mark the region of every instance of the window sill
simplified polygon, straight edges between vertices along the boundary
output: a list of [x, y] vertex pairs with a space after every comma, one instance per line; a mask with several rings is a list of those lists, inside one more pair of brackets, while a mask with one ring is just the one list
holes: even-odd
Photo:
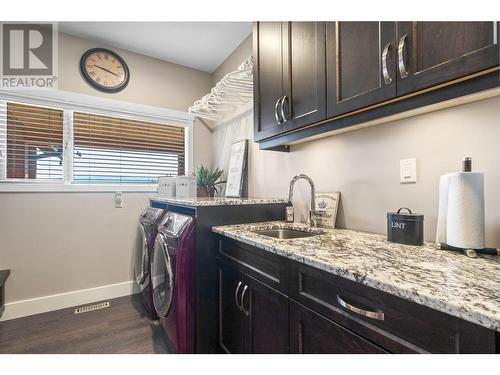
[[157, 185], [140, 184], [136, 185], [130, 184], [79, 184], [45, 183], [27, 183], [3, 182], [0, 185], [0, 193], [59, 193], [64, 192], [70, 193], [93, 192], [134, 192], [157, 193]]

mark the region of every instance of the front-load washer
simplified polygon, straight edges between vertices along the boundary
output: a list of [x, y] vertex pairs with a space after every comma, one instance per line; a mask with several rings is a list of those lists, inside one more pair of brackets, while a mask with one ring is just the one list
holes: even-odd
[[163, 218], [158, 226], [158, 232], [153, 251], [151, 268], [153, 295], [153, 302], [156, 312], [160, 319], [167, 340], [167, 344], [174, 353], [195, 353], [195, 284], [196, 280], [195, 271], [195, 219], [190, 216], [169, 212]]
[[148, 207], [141, 215], [139, 219], [134, 271], [136, 281], [140, 287], [142, 300], [146, 310], [152, 319], [158, 318], [154, 308], [153, 302], [151, 280], [151, 265], [152, 253], [158, 229], [158, 225], [163, 217], [166, 211], [163, 209]]

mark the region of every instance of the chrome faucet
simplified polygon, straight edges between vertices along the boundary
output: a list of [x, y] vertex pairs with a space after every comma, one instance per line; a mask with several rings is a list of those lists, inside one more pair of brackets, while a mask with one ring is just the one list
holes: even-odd
[[308, 225], [313, 227], [317, 226], [316, 214], [315, 203], [315, 188], [313, 180], [305, 174], [299, 174], [292, 178], [290, 182], [289, 188], [288, 205], [286, 209], [286, 222], [294, 222], [294, 211], [292, 202], [293, 196], [293, 192], [294, 186], [296, 181], [300, 179], [304, 179], [309, 182], [311, 189], [310, 207]]

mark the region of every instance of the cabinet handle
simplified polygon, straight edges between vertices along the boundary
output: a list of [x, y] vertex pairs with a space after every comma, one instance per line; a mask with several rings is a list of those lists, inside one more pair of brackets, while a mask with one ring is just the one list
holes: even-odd
[[275, 117], [277, 124], [281, 124], [282, 122], [282, 120], [280, 120], [278, 112], [278, 107], [282, 98], [278, 98], [275, 104]]
[[337, 294], [337, 301], [340, 305], [348, 310], [349, 310], [360, 315], [370, 318], [383, 321], [384, 319], [384, 313], [380, 311], [371, 311], [362, 309], [357, 307], [350, 304], [345, 301]]
[[405, 66], [405, 64], [403, 56], [404, 48], [407, 38], [407, 33], [400, 38], [398, 48], [398, 65], [401, 78], [405, 78], [408, 76], [408, 72]]
[[390, 42], [385, 45], [385, 46], [383, 50], [382, 57], [382, 68], [383, 76], [385, 84], [389, 84], [392, 82], [392, 78], [390, 77], [387, 65], [387, 55], [391, 44]]
[[281, 105], [281, 114], [283, 121], [283, 122], [287, 122], [287, 117], [284, 110], [284, 104], [286, 100], [288, 103], [288, 98], [286, 94], [282, 99], [281, 102], [280, 107]]
[[240, 288], [242, 284], [242, 282], [240, 281], [237, 286], [236, 290], [235, 291], [235, 301], [236, 305], [240, 311], [242, 311], [242, 307], [239, 305], [238, 298], [238, 293]]
[[241, 309], [242, 307], [241, 311], [247, 316], [249, 315], [249, 311], [245, 310], [244, 304], [244, 300], [248, 287], [248, 285], [245, 285], [243, 289], [243, 290], [240, 301]]

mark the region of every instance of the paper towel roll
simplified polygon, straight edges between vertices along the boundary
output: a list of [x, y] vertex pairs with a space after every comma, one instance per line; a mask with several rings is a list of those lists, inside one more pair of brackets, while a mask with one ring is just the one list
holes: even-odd
[[449, 174], [445, 174], [440, 177], [439, 186], [439, 203], [437, 224], [436, 237], [436, 242], [447, 244], [447, 238], [446, 234], [447, 230], [447, 212], [448, 202]]
[[446, 243], [452, 246], [463, 248], [480, 249], [485, 248], [484, 205], [484, 173], [466, 172], [456, 173], [448, 174], [448, 196], [446, 226]]

